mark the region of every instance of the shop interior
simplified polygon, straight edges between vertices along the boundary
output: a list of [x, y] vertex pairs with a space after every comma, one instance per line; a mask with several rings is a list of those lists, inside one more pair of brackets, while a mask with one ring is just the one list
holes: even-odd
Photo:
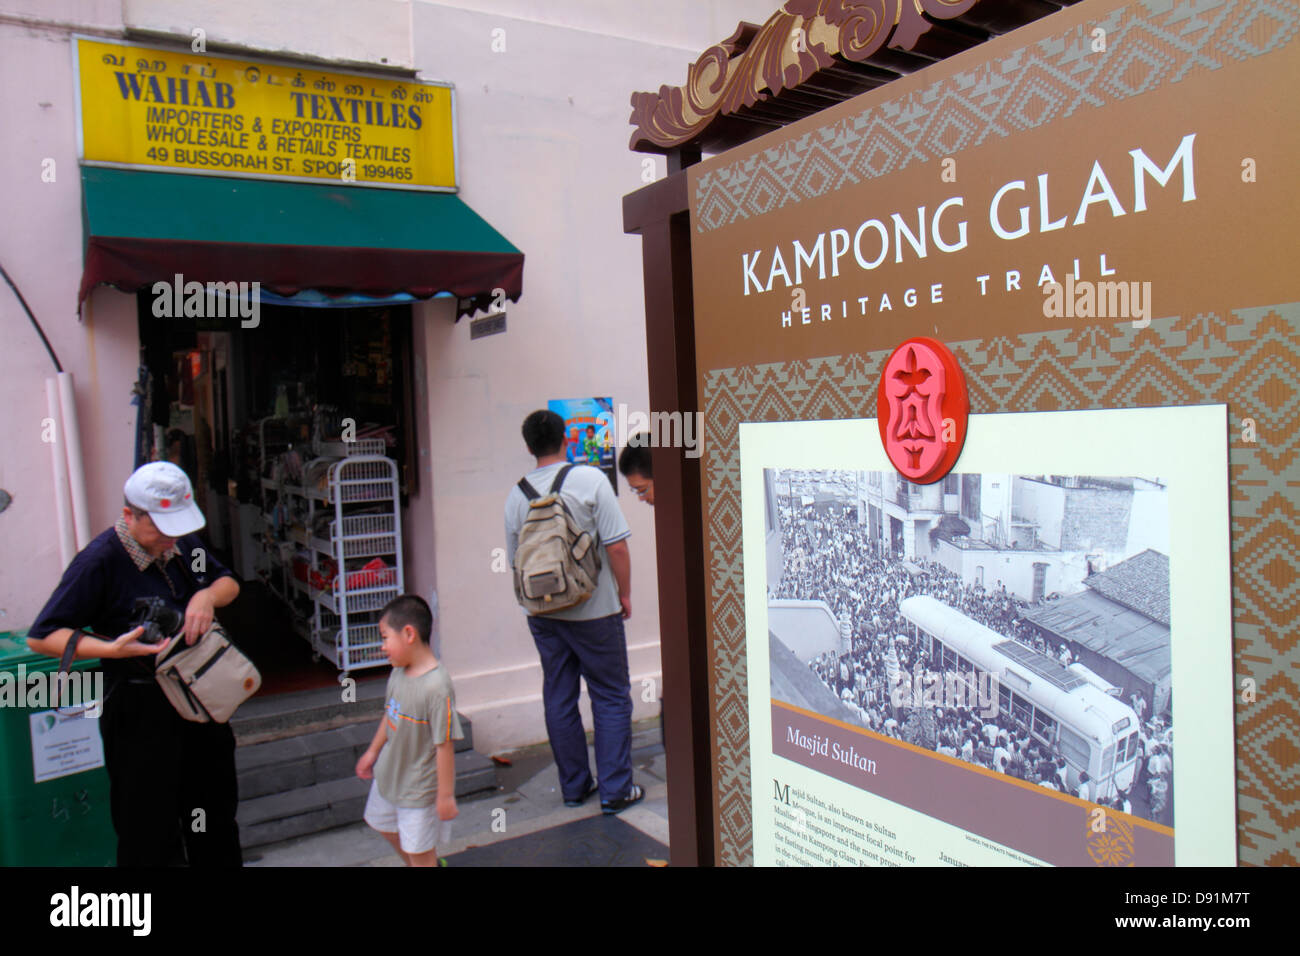
[[263, 674], [263, 694], [320, 688], [348, 676], [362, 680], [389, 672], [376, 624], [380, 608], [404, 590], [401, 529], [404, 508], [417, 480], [411, 356], [411, 306], [402, 303], [346, 308], [262, 304], [259, 325], [245, 329], [227, 319], [157, 318], [151, 312], [152, 297], [143, 291], [138, 296], [141, 367], [137, 388], [136, 465], [155, 459], [171, 460], [187, 472], [208, 525], [202, 533], [215, 555], [241, 580], [241, 597], [218, 616]]

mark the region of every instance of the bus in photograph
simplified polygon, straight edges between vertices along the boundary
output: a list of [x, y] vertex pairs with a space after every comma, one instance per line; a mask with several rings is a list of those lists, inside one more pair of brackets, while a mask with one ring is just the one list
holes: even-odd
[[1096, 802], [1113, 798], [1117, 790], [1128, 792], [1133, 785], [1139, 741], [1139, 719], [1130, 706], [1106, 692], [1104, 681], [1080, 670], [1064, 667], [1060, 662], [1008, 638], [928, 595], [917, 595], [900, 601], [900, 612], [908, 622], [909, 636], [930, 653], [930, 670], [961, 675], [981, 670], [996, 675], [999, 685], [998, 724], [1005, 727], [1013, 723], [1042, 744], [1057, 751], [1067, 762], [1067, 781], [1072, 792], [1078, 789], [1080, 772], [1086, 771], [1091, 781], [1089, 797]]

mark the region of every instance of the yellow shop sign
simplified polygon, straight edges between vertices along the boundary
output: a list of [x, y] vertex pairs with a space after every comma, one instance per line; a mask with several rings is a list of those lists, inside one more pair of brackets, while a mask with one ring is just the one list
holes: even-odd
[[399, 188], [453, 191], [457, 188], [454, 125], [454, 91], [449, 85], [372, 77], [366, 75], [78, 38], [74, 44], [79, 93], [79, 157], [82, 163], [167, 171]]

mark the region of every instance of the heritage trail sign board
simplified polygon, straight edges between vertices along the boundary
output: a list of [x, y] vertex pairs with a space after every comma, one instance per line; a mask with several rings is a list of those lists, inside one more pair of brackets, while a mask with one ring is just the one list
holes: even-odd
[[[834, 846], [924, 864], [961, 860], [1156, 864], [1300, 862], [1300, 813], [1272, 743], [1300, 720], [1293, 675], [1300, 658], [1296, 578], [1300, 503], [1300, 253], [1300, 186], [1294, 175], [1300, 133], [1300, 79], [1300, 7], [1238, 0], [1089, 0], [688, 169], [698, 389], [707, 427], [702, 484], [714, 735], [716, 856], [723, 865], [817, 858], [831, 851], [808, 843], [819, 813], [855, 833]], [[953, 473], [1123, 478], [1133, 488], [1167, 488], [1168, 630], [1177, 746], [1169, 778], [1175, 798], [1168, 822], [1113, 811], [1111, 829], [1095, 828], [1098, 793], [1050, 793], [845, 722], [783, 707], [769, 673], [768, 592], [780, 589], [765, 561], [765, 468], [892, 473], [874, 423], [881, 370], [896, 345], [916, 335], [942, 342], [959, 361], [970, 397], [969, 435]], [[1022, 830], [1042, 830], [1018, 844], [1004, 825], [965, 812], [963, 798], [924, 807], [881, 781], [885, 765], [933, 774], [933, 787], [960, 781], [1022, 803]], [[875, 765], [871, 779], [848, 783], [817, 762], [824, 743]], [[771, 432], [744, 423], [842, 420], [854, 422]]]

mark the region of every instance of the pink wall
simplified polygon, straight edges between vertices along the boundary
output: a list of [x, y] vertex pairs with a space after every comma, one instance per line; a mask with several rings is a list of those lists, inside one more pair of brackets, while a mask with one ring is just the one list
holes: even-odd
[[[603, 396], [648, 412], [640, 238], [622, 234], [621, 196], [642, 187], [642, 157], [627, 151], [628, 95], [680, 75], [688, 58], [682, 51], [528, 21], [432, 6], [414, 8], [416, 64], [456, 84], [462, 198], [526, 254], [523, 298], [507, 308], [507, 332], [471, 341], [468, 321], [430, 321], [426, 327], [439, 593], [444, 631], [444, 657], [456, 682], [458, 704], [474, 721], [475, 740], [487, 748], [544, 740], [539, 660], [508, 574], [493, 571], [493, 548], [504, 547], [503, 504], [511, 485], [534, 466], [520, 435], [522, 419], [552, 399]], [[618, 501], [631, 529], [633, 615], [626, 626], [636, 716], [657, 715], [659, 704], [641, 699], [642, 680], [659, 681], [659, 629], [653, 510], [631, 494], [620, 476]], [[507, 53], [492, 54], [489, 39], [498, 27], [508, 36]]]
[[414, 306], [412, 327], [413, 349], [412, 361], [415, 393], [417, 444], [419, 451], [417, 462], [419, 492], [409, 496], [408, 508], [402, 514], [406, 590], [430, 600], [437, 586], [437, 541], [434, 513], [435, 488], [430, 443], [431, 428], [430, 417], [434, 410], [430, 406], [427, 380], [429, 359], [429, 328], [439, 323], [450, 323], [453, 306], [451, 300], [434, 301]]
[[[67, 33], [0, 24], [0, 130], [0, 202], [6, 226], [0, 233], [0, 260], [35, 313], [64, 367], [75, 379], [92, 535], [107, 527], [120, 507], [122, 486], [131, 469], [135, 410], [129, 403], [138, 358], [134, 298], [109, 290], [98, 291], [78, 320], [76, 302], [82, 262], [81, 189], [76, 153], [76, 123], [71, 50]], [[14, 499], [0, 518], [0, 630], [28, 627], [61, 576], [49, 449], [41, 439], [46, 407], [44, 381], [55, 369], [19, 304], [7, 287], [0, 284], [0, 326], [4, 331], [4, 347], [0, 349], [0, 433], [5, 437], [5, 452], [0, 458], [0, 484]], [[41, 3], [42, 16], [74, 15], [91, 23], [104, 23], [117, 3]], [[53, 160], [54, 182], [42, 181], [47, 158]]]

